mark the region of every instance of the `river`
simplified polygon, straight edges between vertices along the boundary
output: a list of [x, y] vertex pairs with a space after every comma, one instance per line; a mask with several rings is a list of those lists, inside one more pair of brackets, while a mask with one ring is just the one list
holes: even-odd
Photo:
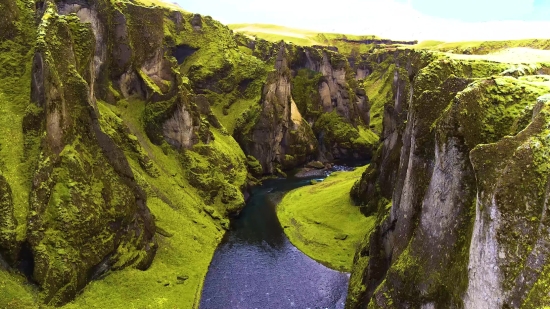
[[311, 259], [292, 245], [285, 235], [276, 215], [276, 206], [285, 192], [309, 184], [311, 180], [290, 178], [265, 181], [263, 185], [253, 189], [252, 194], [239, 217], [233, 221], [230, 229], [215, 253], [205, 280], [200, 305], [200, 309], [254, 309], [319, 308], [340, 309], [344, 307], [349, 279], [349, 274], [336, 271], [328, 268]]

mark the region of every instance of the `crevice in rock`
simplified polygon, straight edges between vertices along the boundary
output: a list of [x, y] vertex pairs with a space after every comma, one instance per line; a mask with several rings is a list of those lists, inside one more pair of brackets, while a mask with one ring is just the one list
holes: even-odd
[[240, 93], [244, 93], [247, 89], [250, 84], [255, 80], [252, 79], [245, 79], [241, 81], [238, 86], [238, 89]]
[[187, 45], [178, 45], [172, 49], [172, 54], [176, 59], [178, 63], [178, 64], [182, 64], [185, 60], [186, 59], [197, 51], [197, 49], [195, 49]]
[[88, 273], [88, 281], [99, 280], [104, 278], [107, 273], [112, 267], [113, 262], [112, 259], [113, 254], [109, 253], [108, 255], [104, 257], [102, 261], [90, 269]]
[[32, 251], [31, 246], [28, 242], [24, 242], [19, 253], [17, 260], [16, 267], [29, 281], [33, 282], [33, 276], [35, 264], [34, 259], [34, 255]]

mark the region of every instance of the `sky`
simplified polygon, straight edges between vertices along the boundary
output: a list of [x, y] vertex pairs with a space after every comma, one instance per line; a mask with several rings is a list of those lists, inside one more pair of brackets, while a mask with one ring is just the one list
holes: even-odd
[[164, 0], [179, 4], [184, 10], [205, 15], [209, 15], [225, 24], [240, 23], [261, 23], [282, 25], [289, 27], [319, 31], [352, 34], [372, 34], [392, 39], [457, 41], [474, 40], [497, 40], [531, 38], [550, 38], [550, 0], [281, 0], [269, 1], [247, 0]]

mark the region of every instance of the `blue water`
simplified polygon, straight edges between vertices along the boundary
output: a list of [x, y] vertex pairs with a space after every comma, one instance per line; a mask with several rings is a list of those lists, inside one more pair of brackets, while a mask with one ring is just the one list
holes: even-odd
[[200, 306], [201, 309], [249, 309], [321, 308], [340, 309], [344, 307], [349, 279], [349, 274], [334, 271], [320, 264], [308, 257], [291, 244], [285, 235], [276, 215], [275, 208], [284, 193], [295, 188], [309, 184], [310, 180], [291, 179], [267, 180], [262, 187], [255, 188], [241, 215], [233, 222], [232, 227], [215, 253], [205, 280]]

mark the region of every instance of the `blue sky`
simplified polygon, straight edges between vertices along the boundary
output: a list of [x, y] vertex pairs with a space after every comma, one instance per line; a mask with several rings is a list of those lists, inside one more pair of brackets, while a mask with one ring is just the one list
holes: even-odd
[[266, 23], [313, 30], [355, 34], [374, 34], [397, 39], [433, 39], [451, 41], [455, 40], [541, 38], [550, 38], [550, 0], [283, 0], [269, 1], [247, 0], [164, 0], [178, 4], [185, 10], [211, 16], [224, 23]]

